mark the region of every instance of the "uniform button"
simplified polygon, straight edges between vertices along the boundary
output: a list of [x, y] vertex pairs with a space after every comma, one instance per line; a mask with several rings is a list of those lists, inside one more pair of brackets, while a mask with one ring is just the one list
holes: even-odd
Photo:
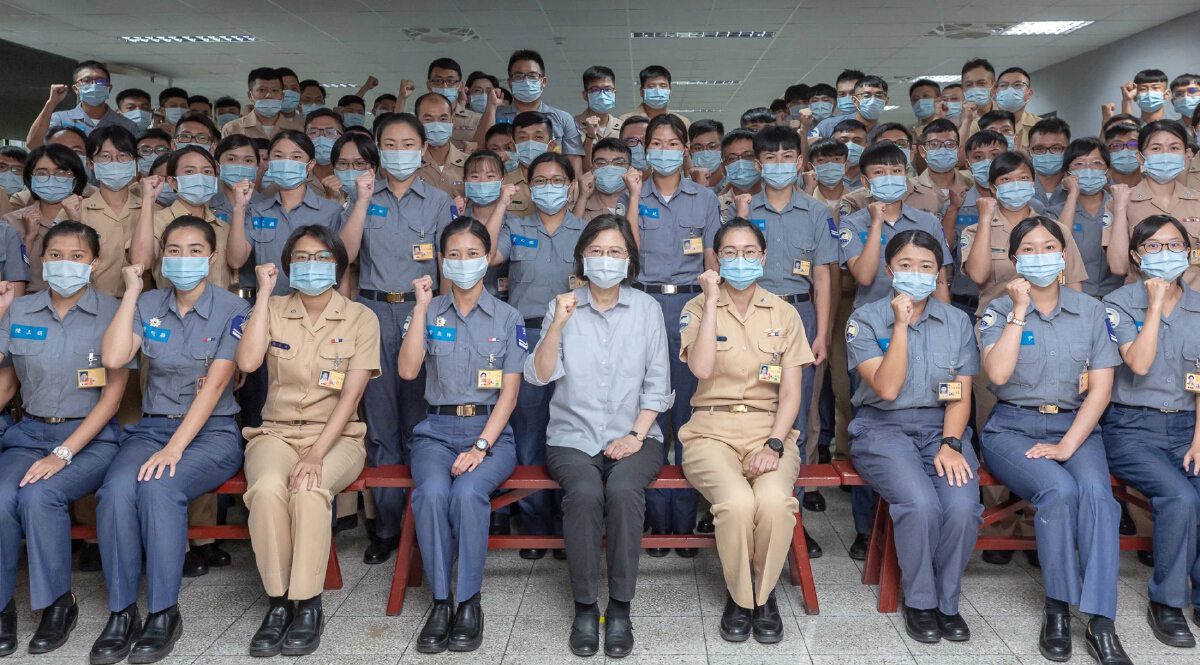
[[1053, 351], [1050, 351], [1050, 353], [1049, 355], [1053, 356], [1057, 354]]
[[747, 350], [747, 347], [744, 346], [740, 349], [744, 351]]
[[918, 355], [915, 359], [915, 360], [920, 361], [922, 358], [919, 356]]

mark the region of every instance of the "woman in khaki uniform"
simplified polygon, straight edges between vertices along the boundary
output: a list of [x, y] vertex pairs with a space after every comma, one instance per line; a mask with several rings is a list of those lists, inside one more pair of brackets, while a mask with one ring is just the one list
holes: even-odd
[[330, 545], [333, 497], [356, 479], [365, 464], [365, 427], [356, 414], [367, 381], [380, 375], [378, 318], [368, 308], [337, 293], [333, 285], [344, 276], [349, 261], [344, 245], [332, 230], [316, 225], [296, 228], [283, 248], [282, 265], [296, 293], [271, 297], [279, 270], [272, 262], [257, 265], [258, 295], [237, 356], [239, 368], [248, 374], [258, 369], [266, 357], [269, 380], [262, 426], [245, 428], [247, 493], [243, 496], [249, 511], [249, 528], [259, 570], [270, 601], [268, 612], [248, 649], [252, 656], [307, 655], [318, 648], [324, 623], [321, 598]]
[[136, 139], [130, 132], [120, 125], [108, 125], [98, 128], [89, 135], [87, 143], [88, 158], [93, 172], [101, 187], [97, 192], [83, 201], [80, 221], [96, 230], [101, 240], [100, 261], [92, 277], [92, 282], [99, 292], [118, 298], [125, 292], [121, 271], [128, 263], [128, 251], [135, 224], [142, 207], [141, 199], [132, 193], [137, 173]]
[[683, 470], [687, 479], [712, 505], [717, 545], [729, 593], [719, 627], [722, 638], [739, 643], [752, 635], [762, 644], [782, 641], [783, 627], [773, 592], [790, 544], [799, 506], [793, 492], [801, 463], [796, 441], [800, 433], [792, 428], [801, 402], [801, 370], [814, 361], [796, 308], [756, 285], [763, 272], [767, 241], [756, 225], [737, 217], [718, 230], [713, 241], [721, 264], [720, 275], [709, 269], [698, 278], [704, 293], [687, 303], [680, 318], [682, 359], [700, 381], [692, 400], [693, 416], [678, 432], [684, 449]]

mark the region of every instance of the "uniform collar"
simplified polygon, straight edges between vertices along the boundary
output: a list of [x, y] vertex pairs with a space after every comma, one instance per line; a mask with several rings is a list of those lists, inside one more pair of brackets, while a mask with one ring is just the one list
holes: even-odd
[[[448, 152], [445, 166], [454, 166], [459, 167], [463, 166], [467, 155], [449, 142], [449, 152]], [[428, 149], [422, 157], [421, 167], [430, 167], [439, 168], [439, 166], [431, 159]]]
[[[305, 185], [305, 193], [300, 204], [315, 210], [319, 209], [320, 197], [314, 192], [313, 188]], [[281, 208], [285, 208], [281, 198], [281, 190], [277, 188], [275, 193], [272, 198], [273, 204], [277, 204]]]
[[[213, 310], [215, 297], [212, 290], [220, 288], [210, 282], [205, 284], [204, 290], [191, 309], [204, 319], [210, 319]], [[173, 286], [160, 290], [164, 297], [164, 306], [160, 305], [158, 314], [164, 314], [168, 311], [173, 312], [182, 320], [183, 317], [179, 315], [177, 300], [175, 296], [176, 291]]]
[[[322, 320], [345, 320], [348, 300], [334, 288], [332, 296], [318, 319], [318, 323]], [[282, 317], [288, 319], [305, 319], [307, 312], [301, 299], [299, 291], [293, 291], [284, 305]]]
[[[1187, 282], [1182, 282], [1183, 292], [1176, 309], [1180, 307], [1188, 311], [1200, 313], [1200, 293], [1190, 287]], [[1139, 309], [1149, 309], [1149, 298], [1144, 285], [1145, 277], [1142, 277], [1129, 286], [1136, 288], [1131, 288], [1130, 305]]]
[[[99, 311], [99, 298], [98, 293], [95, 288], [89, 285], [87, 289], [74, 306], [91, 315], [96, 315]], [[33, 300], [29, 311], [30, 313], [39, 311], [43, 309], [54, 311], [51, 298], [51, 289], [47, 288], [30, 296]]]
[[[793, 187], [791, 190], [791, 196], [788, 202], [782, 209], [778, 210], [778, 214], [783, 214], [792, 209], [807, 210], [809, 209], [808, 201], [812, 199], [797, 190]], [[765, 187], [759, 192], [753, 195], [750, 204], [751, 211], [760, 208], [772, 209], [768, 200]]]
[[[576, 216], [568, 209], [565, 214], [559, 228], [566, 228], [574, 230], [581, 230], [588, 224], [580, 218]], [[531, 226], [543, 231], [546, 230], [541, 218], [541, 211], [535, 208], [534, 212], [527, 217], [523, 219], [523, 225]], [[557, 234], [559, 229], [556, 229], [554, 234]]]
[[[750, 304], [758, 307], [769, 308], [773, 305], [767, 296], [771, 294], [765, 290], [756, 282], [754, 286], [754, 294]], [[720, 285], [720, 291], [717, 303], [718, 307], [726, 307], [733, 303], [728, 291], [728, 286], [725, 282]]]
[[928, 318], [932, 318], [944, 323], [947, 321], [947, 313], [945, 309], [948, 306], [930, 295], [927, 299], [926, 304], [921, 316], [913, 325], [918, 325]]
[[[681, 177], [680, 184], [672, 198], [673, 199], [681, 194], [695, 195], [700, 191], [700, 187], [688, 177]], [[643, 197], [649, 194], [658, 194], [661, 199], [662, 195], [658, 191], [654, 182], [653, 174], [643, 181], [641, 193]]]
[[[111, 209], [98, 190], [96, 192], [87, 198], [83, 203], [85, 209], [106, 211], [109, 216], [117, 219], [116, 215]], [[130, 193], [128, 196], [125, 208], [126, 212], [141, 208], [141, 199]]]
[[[633, 288], [623, 283], [618, 290], [618, 296], [616, 306], [629, 306], [632, 298]], [[586, 305], [592, 308], [595, 312], [601, 313], [591, 300], [591, 292], [590, 288], [583, 288], [576, 292], [579, 300], [579, 305]]]
[[[1143, 200], [1152, 201], [1155, 196], [1149, 185], [1149, 178], [1143, 178], [1143, 180], [1131, 190], [1131, 201], [1139, 201]], [[1174, 199], [1191, 200], [1200, 200], [1200, 194], [1176, 180], [1174, 182], [1174, 188], [1172, 196]]]
[[[1188, 311], [1200, 313], [1200, 293], [1190, 287], [1187, 282], [1182, 282], [1183, 294], [1178, 304]], [[1146, 294], [1143, 288], [1142, 295]]]
[[[497, 300], [485, 289], [483, 289], [474, 307], [479, 308], [489, 317], [494, 317]], [[452, 289], [445, 296], [440, 306], [434, 312], [435, 315], [441, 315], [453, 309], [457, 312], [457, 308], [454, 301]], [[471, 312], [467, 312], [468, 317]]]
[[[186, 208], [181, 200], [177, 199], [168, 209], [172, 214], [174, 218], [191, 214]], [[216, 219], [210, 207], [206, 205], [204, 207], [204, 219], [211, 224], [216, 223], [222, 223]]]

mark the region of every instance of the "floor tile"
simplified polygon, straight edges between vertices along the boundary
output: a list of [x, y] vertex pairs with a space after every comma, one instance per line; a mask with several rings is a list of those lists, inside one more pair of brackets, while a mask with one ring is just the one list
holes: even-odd
[[879, 615], [873, 616], [849, 617], [801, 616], [797, 620], [809, 653], [816, 655], [868, 655], [877, 656], [906, 654], [907, 650], [887, 616]]

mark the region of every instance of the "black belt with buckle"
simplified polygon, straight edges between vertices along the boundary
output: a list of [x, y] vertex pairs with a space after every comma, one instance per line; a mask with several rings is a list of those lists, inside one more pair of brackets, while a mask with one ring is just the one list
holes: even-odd
[[778, 296], [787, 303], [796, 303], [809, 302], [811, 299], [811, 295], [807, 293], [803, 294], [797, 294]]
[[26, 413], [24, 417], [33, 420], [50, 424], [58, 424], [69, 421], [77, 420], [81, 420], [84, 418], [73, 418], [51, 417], [42, 417], [33, 415]]
[[698, 285], [647, 285], [636, 283], [632, 287], [650, 294], [664, 294], [668, 295], [677, 294], [691, 294], [702, 293], [702, 288]]
[[528, 318], [524, 319], [524, 327], [528, 329], [541, 329], [544, 321], [544, 317], [537, 317], [533, 318]]
[[258, 290], [257, 288], [237, 288], [237, 295], [242, 298], [246, 300], [255, 300]]
[[1164, 409], [1153, 407], [1137, 406], [1121, 404], [1115, 402], [1111, 405], [1115, 408], [1155, 412], [1159, 412], [1167, 414], [1180, 412], [1182, 410], [1176, 409]]
[[1050, 404], [1034, 406], [1019, 405], [1006, 401], [1001, 401], [998, 403], [1008, 406], [1026, 410], [1038, 412], [1044, 414], [1066, 414], [1075, 413], [1078, 409], [1063, 409], [1055, 405]]
[[469, 404], [465, 405], [452, 405], [430, 406], [428, 410], [428, 414], [464, 417], [470, 417], [489, 414], [494, 407], [491, 405], [476, 405]]
[[[359, 295], [364, 298], [375, 301], [394, 303], [415, 302], [416, 298], [415, 292], [409, 292], [405, 293], [377, 291], [373, 290], [359, 288]], [[436, 289], [432, 295], [437, 295]]]
[[157, 418], [176, 419], [180, 419], [184, 418], [187, 414], [161, 414], [143, 413], [142, 416], [144, 418]]
[[269, 424], [289, 426], [303, 426], [309, 424], [326, 424], [317, 421], [295, 420], [275, 421], [263, 420], [264, 425]]

